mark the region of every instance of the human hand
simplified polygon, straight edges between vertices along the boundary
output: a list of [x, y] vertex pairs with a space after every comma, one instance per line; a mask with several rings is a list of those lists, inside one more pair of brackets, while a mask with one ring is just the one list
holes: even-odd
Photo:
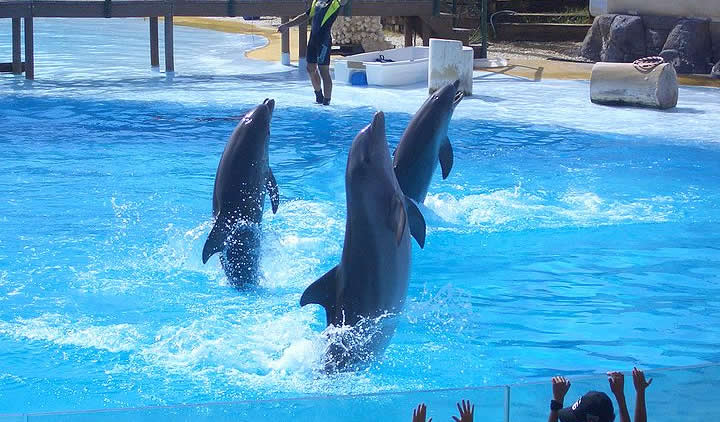
[[624, 396], [624, 374], [621, 372], [613, 371], [607, 373], [611, 391], [613, 392], [616, 397], [620, 396]]
[[460, 418], [453, 416], [453, 420], [456, 422], [473, 422], [474, 414], [474, 405], [471, 406], [471, 403], [468, 401], [462, 400], [462, 408], [460, 403], [457, 403], [457, 406], [460, 413]]
[[[420, 404], [413, 412], [413, 417], [412, 422], [426, 422], [426, 406], [425, 404]], [[432, 422], [432, 418], [430, 418], [427, 422]]]
[[557, 376], [552, 378], [552, 383], [553, 399], [558, 402], [562, 403], [566, 394], [569, 389], [571, 384], [569, 380], [561, 376]]
[[277, 31], [277, 32], [281, 32], [281, 33], [287, 30], [289, 28], [283, 24], [282, 24], [278, 26]]
[[634, 367], [632, 373], [634, 386], [637, 392], [644, 392], [647, 387], [652, 383], [652, 378], [646, 381], [645, 378], [644, 372]]

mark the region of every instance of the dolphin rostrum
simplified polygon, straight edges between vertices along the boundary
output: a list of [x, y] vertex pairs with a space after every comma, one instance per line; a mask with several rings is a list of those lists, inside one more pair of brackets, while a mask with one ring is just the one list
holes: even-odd
[[278, 188], [273, 174], [269, 166], [268, 146], [269, 142], [270, 123], [275, 104], [273, 99], [267, 99], [245, 115], [232, 133], [220, 160], [216, 175], [213, 196], [213, 205], [214, 225], [203, 248], [202, 259], [204, 264], [215, 252], [220, 252], [220, 260], [229, 281], [238, 287], [256, 281], [260, 255], [260, 226], [263, 213], [266, 190], [269, 194], [273, 213], [277, 211], [279, 201]]
[[453, 151], [449, 140], [447, 136], [448, 126], [455, 108], [463, 98], [463, 92], [458, 90], [459, 80], [454, 83], [446, 85], [431, 95], [415, 114], [402, 136], [394, 155], [393, 164], [398, 181], [404, 193], [418, 203], [424, 202], [434, 172], [439, 161], [441, 166], [443, 179], [447, 178], [453, 165]]
[[397, 326], [397, 315], [403, 308], [407, 293], [411, 253], [410, 234], [423, 247], [425, 235], [425, 221], [416, 204], [403, 194], [393, 171], [385, 131], [384, 114], [378, 111], [370, 125], [361, 130], [352, 143], [347, 163], [345, 179], [347, 208], [346, 229], [341, 262], [308, 287], [301, 297], [300, 305], [317, 304], [325, 307], [327, 326], [348, 327], [353, 336], [331, 343], [326, 358], [326, 370], [345, 370], [367, 362], [374, 356], [382, 354]]

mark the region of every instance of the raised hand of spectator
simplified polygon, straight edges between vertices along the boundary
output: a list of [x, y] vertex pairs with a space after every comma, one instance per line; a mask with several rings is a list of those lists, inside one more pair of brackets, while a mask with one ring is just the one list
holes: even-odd
[[630, 422], [630, 419], [625, 398], [624, 391], [624, 374], [621, 372], [617, 372], [613, 371], [607, 373], [611, 391], [612, 391], [615, 396], [618, 405], [620, 416], [620, 422]]
[[558, 402], [563, 403], [565, 395], [566, 395], [571, 385], [570, 381], [564, 377], [560, 376], [552, 377], [552, 385], [553, 399]]
[[652, 383], [652, 378], [646, 381], [645, 378], [644, 372], [634, 367], [632, 372], [633, 380], [634, 385], [637, 392], [644, 392], [647, 387]]
[[[426, 405], [424, 403], [419, 405], [418, 406], [413, 412], [413, 417], [412, 422], [426, 422]], [[432, 422], [432, 418], [430, 418], [427, 422]]]
[[624, 374], [621, 372], [617, 372], [609, 372], [607, 373], [611, 391], [613, 392], [616, 397], [620, 396], [624, 396]]
[[453, 420], [456, 422], [473, 422], [474, 416], [474, 405], [471, 406], [471, 403], [468, 401], [462, 400], [462, 407], [460, 403], [457, 403], [457, 406], [460, 413], [460, 418], [453, 416]]

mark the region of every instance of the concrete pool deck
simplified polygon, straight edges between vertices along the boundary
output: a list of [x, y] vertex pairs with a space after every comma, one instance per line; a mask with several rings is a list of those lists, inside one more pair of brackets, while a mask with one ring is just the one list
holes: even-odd
[[[490, 69], [484, 68], [475, 68], [479, 70], [537, 81], [548, 79], [571, 80], [589, 80], [593, 64], [529, 58], [527, 59], [508, 59], [508, 66]], [[280, 34], [271, 26], [254, 24], [237, 20], [202, 18], [178, 18], [174, 20], [174, 24], [226, 32], [260, 35], [268, 39], [268, 45], [248, 52], [246, 56], [252, 59], [270, 61], [279, 61], [281, 46]], [[708, 75], [678, 75], [678, 81], [681, 85], [694, 86], [720, 87], [720, 79], [713, 79]], [[297, 62], [298, 58], [297, 44], [298, 34], [298, 28], [291, 28], [291, 61]]]

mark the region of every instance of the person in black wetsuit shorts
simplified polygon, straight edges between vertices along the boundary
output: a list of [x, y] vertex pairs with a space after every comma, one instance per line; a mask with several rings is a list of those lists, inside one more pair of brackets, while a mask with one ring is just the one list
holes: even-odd
[[332, 81], [329, 70], [330, 58], [330, 51], [332, 44], [331, 28], [338, 15], [340, 8], [346, 4], [348, 0], [312, 0], [310, 9], [305, 13], [278, 27], [278, 32], [283, 32], [291, 27], [311, 20], [311, 33], [308, 41], [307, 52], [307, 68], [316, 96], [316, 102], [325, 105], [329, 105], [332, 92]]

